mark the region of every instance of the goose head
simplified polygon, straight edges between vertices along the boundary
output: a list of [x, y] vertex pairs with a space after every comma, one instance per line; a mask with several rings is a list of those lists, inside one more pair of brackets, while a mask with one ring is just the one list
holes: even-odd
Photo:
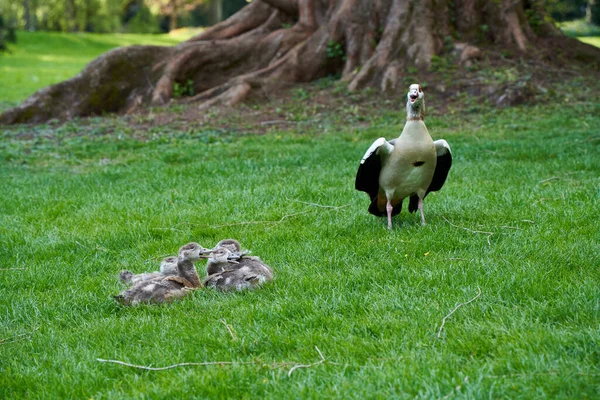
[[163, 259], [160, 264], [160, 269], [162, 270], [165, 268], [167, 268], [174, 264], [176, 265], [178, 259], [179, 258], [174, 256], [170, 256]]
[[189, 261], [194, 262], [201, 258], [206, 258], [211, 251], [210, 249], [205, 248], [197, 243], [192, 242], [182, 246], [179, 250], [179, 258], [178, 256], [179, 261]]
[[232, 254], [230, 250], [225, 247], [216, 247], [211, 253], [209, 260], [210, 263], [210, 261], [218, 263], [224, 263], [228, 262], [228, 259], [231, 255]]
[[408, 118], [417, 118], [424, 119], [424, 93], [421, 85], [417, 84], [412, 84], [409, 88], [407, 95], [407, 108]]
[[227, 248], [230, 252], [234, 253], [242, 251], [241, 250], [241, 246], [239, 242], [237, 240], [233, 239], [222, 239], [215, 247], [215, 249], [219, 247]]

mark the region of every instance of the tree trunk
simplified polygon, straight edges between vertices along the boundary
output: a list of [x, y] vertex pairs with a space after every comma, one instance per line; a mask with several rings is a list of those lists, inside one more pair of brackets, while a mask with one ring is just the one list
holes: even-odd
[[34, 29], [31, 16], [32, 16], [32, 14], [30, 8], [30, 4], [29, 0], [24, 0], [23, 4], [24, 12], [24, 21], [25, 19], [24, 29], [27, 31], [33, 31]]
[[210, 25], [214, 25], [222, 21], [223, 17], [222, 6], [222, 0], [210, 0], [209, 7], [208, 24]]
[[[147, 104], [166, 105], [173, 96], [173, 83], [193, 81], [196, 95], [188, 100], [198, 102], [201, 108], [217, 105], [234, 105], [253, 92], [276, 85], [310, 81], [329, 74], [338, 74], [354, 91], [369, 85], [383, 91], [403, 90], [403, 81], [409, 67], [425, 70], [431, 65], [432, 58], [458, 46], [458, 37], [464, 52], [475, 49], [469, 42], [482, 46], [491, 45], [497, 52], [501, 47], [524, 57], [544, 46], [551, 48], [554, 44], [543, 37], [567, 41], [552, 25], [545, 23], [535, 2], [527, 0], [418, 0], [255, 0], [228, 19], [209, 28], [202, 33], [174, 47], [132, 46], [111, 51], [91, 62], [80, 74], [68, 81], [42, 89], [19, 106], [0, 115], [0, 123], [41, 122], [53, 118], [62, 119], [114, 111], [127, 112]], [[564, 49], [584, 52], [594, 60], [600, 60], [600, 51], [574, 40]]]
[[594, 24], [600, 26], [600, 0], [588, 0], [586, 11], [586, 21], [591, 24]]
[[173, 31], [177, 29], [178, 7], [177, 0], [170, 0], [169, 3], [170, 14], [169, 17], [169, 31]]

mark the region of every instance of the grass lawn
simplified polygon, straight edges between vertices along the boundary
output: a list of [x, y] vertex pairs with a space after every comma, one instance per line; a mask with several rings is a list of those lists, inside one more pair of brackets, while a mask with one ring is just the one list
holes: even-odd
[[600, 36], [596, 36], [594, 37], [578, 37], [579, 40], [585, 43], [598, 47], [600, 47]]
[[99, 55], [115, 47], [138, 44], [166, 45], [173, 45], [193, 35], [196, 31], [182, 30], [171, 34], [157, 35], [127, 34], [108, 34], [36, 32], [18, 31], [16, 45], [9, 44], [10, 53], [0, 53], [0, 110], [16, 104], [43, 87], [69, 79], [81, 71], [85, 65]]
[[[443, 191], [429, 195], [425, 203], [426, 226], [420, 226], [418, 215], [402, 213], [388, 232], [385, 220], [367, 214], [368, 196], [352, 189], [359, 158], [376, 137], [397, 135], [405, 119], [402, 112], [373, 118], [363, 127], [351, 122], [335, 126], [305, 125], [261, 135], [247, 135], [239, 128], [189, 126], [184, 130], [157, 124], [145, 130], [118, 118], [80, 120], [60, 125], [26, 126], [0, 130], [0, 234], [2, 238], [0, 274], [0, 398], [526, 398], [597, 398], [600, 391], [600, 232], [598, 227], [600, 158], [600, 90], [575, 79], [556, 103], [450, 114], [426, 119], [433, 138], [446, 138], [454, 150], [454, 165]], [[160, 260], [191, 240], [209, 246], [226, 237], [235, 237], [274, 268], [276, 279], [257, 292], [222, 294], [202, 289], [180, 302], [164, 306], [119, 307], [110, 297], [123, 289], [117, 278], [119, 270], [156, 271]], [[148, 371], [97, 360], [117, 360], [138, 365], [161, 367], [187, 362], [230, 362], [234, 364], [179, 367], [161, 371]]]

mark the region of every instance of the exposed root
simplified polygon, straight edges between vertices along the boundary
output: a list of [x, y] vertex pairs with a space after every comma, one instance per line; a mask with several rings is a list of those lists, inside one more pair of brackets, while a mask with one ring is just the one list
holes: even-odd
[[[430, 67], [433, 56], [444, 54], [452, 44], [445, 42], [458, 35], [467, 43], [482, 38], [481, 26], [487, 26], [483, 40], [524, 52], [540, 41], [540, 30], [557, 41], [570, 39], [557, 37], [557, 30], [544, 22], [534, 34], [525, 12], [542, 12], [535, 3], [523, 0], [483, 1], [457, 0], [451, 4], [442, 0], [407, 1], [393, 0], [254, 0], [234, 15], [194, 37], [172, 48], [155, 46], [134, 46], [112, 50], [93, 61], [77, 76], [69, 80], [40, 90], [20, 105], [0, 115], [0, 124], [44, 122], [53, 119], [66, 119], [110, 112], [132, 112], [149, 104], [166, 106], [174, 96], [174, 85], [191, 81], [201, 110], [218, 105], [234, 105], [240, 103], [255, 90], [277, 85], [306, 82], [331, 74], [340, 74], [351, 91], [371, 86], [383, 91], [397, 91], [402, 83], [407, 67], [414, 66], [422, 70]], [[600, 50], [579, 43], [573, 39], [573, 53], [579, 61], [599, 66]], [[460, 62], [466, 63], [476, 55], [464, 53]], [[559, 57], [546, 54], [546, 58]]]

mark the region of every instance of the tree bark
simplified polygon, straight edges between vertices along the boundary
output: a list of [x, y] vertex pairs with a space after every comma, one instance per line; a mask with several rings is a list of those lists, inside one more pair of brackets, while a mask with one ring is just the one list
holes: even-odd
[[600, 25], [600, 0], [588, 0], [586, 10], [586, 21], [591, 24]]
[[169, 31], [173, 31], [178, 28], [177, 27], [178, 11], [178, 7], [177, 0], [169, 0], [169, 7], [170, 11], [169, 18]]
[[[566, 40], [552, 25], [545, 23], [534, 3], [528, 0], [418, 0], [254, 0], [234, 15], [175, 47], [135, 46], [113, 50], [94, 60], [77, 76], [67, 81], [40, 90], [23, 103], [0, 116], [0, 123], [41, 122], [53, 118], [64, 119], [108, 112], [130, 112], [148, 104], [161, 105], [169, 103], [173, 96], [173, 84], [193, 81], [195, 96], [187, 99], [198, 103], [200, 108], [238, 103], [254, 91], [277, 85], [311, 81], [329, 74], [338, 74], [354, 91], [370, 85], [384, 91], [398, 91], [410, 67], [423, 71], [428, 69], [434, 56], [443, 55], [457, 41], [473, 55], [478, 51], [472, 44], [506, 49], [525, 57], [541, 46], [553, 46], [543, 38]], [[587, 59], [600, 60], [600, 50], [574, 41], [565, 49], [585, 53]], [[464, 62], [468, 57], [462, 55], [456, 62]], [[537, 16], [535, 26], [531, 25], [532, 16]]]
[[25, 30], [29, 31], [33, 31], [34, 27], [32, 21], [32, 14], [30, 8], [30, 4], [29, 0], [24, 0], [23, 4], [24, 12], [24, 18], [25, 22], [24, 26]]

